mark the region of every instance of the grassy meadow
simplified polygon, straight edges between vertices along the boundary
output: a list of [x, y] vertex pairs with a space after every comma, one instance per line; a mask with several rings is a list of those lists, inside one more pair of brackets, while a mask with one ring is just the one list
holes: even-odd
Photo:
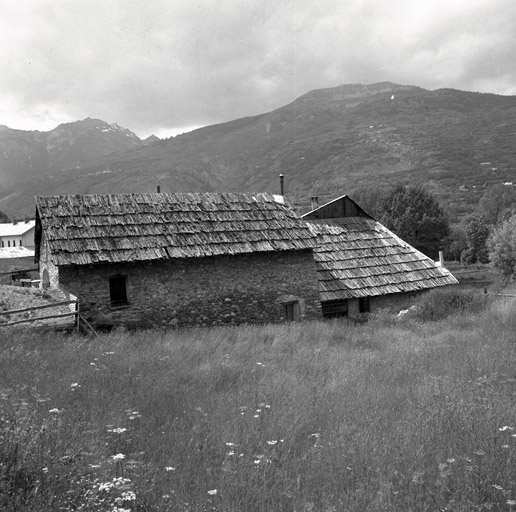
[[415, 312], [397, 320], [381, 315], [361, 325], [338, 321], [177, 331], [111, 332], [98, 338], [19, 329], [0, 330], [0, 511], [290, 511], [294, 512], [383, 511], [516, 511], [516, 302], [486, 302], [482, 299], [434, 294], [426, 299], [425, 314]]

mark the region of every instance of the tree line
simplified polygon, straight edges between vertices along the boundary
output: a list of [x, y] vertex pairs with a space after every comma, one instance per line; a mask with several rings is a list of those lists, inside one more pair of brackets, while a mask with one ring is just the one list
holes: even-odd
[[387, 190], [376, 187], [356, 190], [350, 195], [363, 209], [408, 243], [430, 257], [436, 258], [439, 251], [443, 250], [446, 260], [460, 261], [464, 264], [489, 263], [506, 278], [516, 274], [516, 188], [511, 185], [494, 185], [487, 189], [480, 201], [475, 212], [467, 217], [459, 224], [451, 226], [445, 211], [432, 194], [420, 186], [407, 186], [399, 184]]

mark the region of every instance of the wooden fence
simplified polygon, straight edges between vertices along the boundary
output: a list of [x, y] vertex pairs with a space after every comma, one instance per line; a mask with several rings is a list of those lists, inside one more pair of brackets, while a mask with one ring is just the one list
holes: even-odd
[[57, 313], [20, 319], [4, 323], [0, 322], [0, 327], [6, 327], [24, 323], [28, 323], [46, 320], [65, 318], [73, 316], [74, 320], [73, 323], [77, 332], [79, 332], [81, 327], [80, 323], [83, 322], [94, 334], [98, 336], [96, 332], [86, 319], [80, 315], [79, 300], [68, 300], [49, 304], [29, 307], [20, 309], [5, 311], [0, 311], [0, 317], [3, 316], [15, 314], [26, 313], [33, 311], [59, 307], [60, 306], [74, 306], [69, 312], [63, 313]]
[[16, 270], [12, 270], [8, 271], [0, 272], [0, 276], [5, 275], [9, 275], [22, 273], [27, 272], [38, 272], [39, 270], [38, 268], [34, 267], [35, 268], [20, 269]]

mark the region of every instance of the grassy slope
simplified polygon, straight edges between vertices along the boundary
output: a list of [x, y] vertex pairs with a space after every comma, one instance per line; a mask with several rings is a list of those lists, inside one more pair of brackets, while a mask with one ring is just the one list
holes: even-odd
[[0, 343], [0, 506], [1, 510], [112, 510], [114, 506], [132, 510], [315, 511], [509, 510], [508, 500], [515, 499], [514, 459], [516, 455], [516, 403], [514, 366], [516, 321], [510, 304], [496, 303], [475, 316], [463, 315], [435, 322], [393, 322], [380, 318], [361, 326], [333, 322], [169, 332], [112, 333], [96, 340], [17, 331]]

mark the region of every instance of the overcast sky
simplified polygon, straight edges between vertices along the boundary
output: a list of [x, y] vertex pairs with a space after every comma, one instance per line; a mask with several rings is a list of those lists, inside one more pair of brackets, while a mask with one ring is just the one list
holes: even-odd
[[153, 133], [163, 137], [200, 126], [266, 112], [284, 105], [310, 90], [350, 83], [370, 83], [389, 81], [432, 89], [444, 87], [516, 95], [516, 0], [0, 0], [0, 123], [12, 128], [49, 130], [61, 123], [92, 117], [119, 124], [143, 137]]

